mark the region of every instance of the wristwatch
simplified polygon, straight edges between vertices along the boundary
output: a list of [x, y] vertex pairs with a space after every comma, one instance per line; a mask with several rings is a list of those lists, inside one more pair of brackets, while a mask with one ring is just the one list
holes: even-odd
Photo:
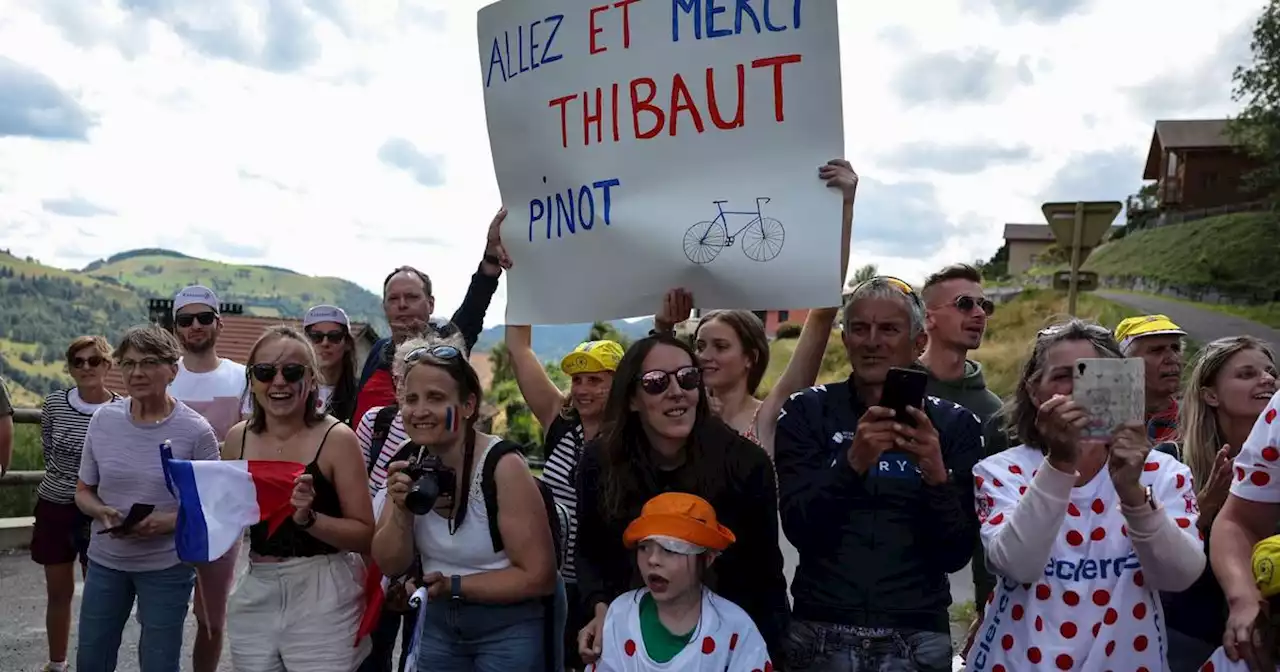
[[308, 509], [307, 512], [306, 518], [302, 524], [295, 523], [299, 530], [307, 530], [314, 526], [317, 520], [317, 516], [313, 509]]
[[461, 576], [455, 574], [450, 577], [451, 600], [458, 601], [462, 600], [461, 583]]

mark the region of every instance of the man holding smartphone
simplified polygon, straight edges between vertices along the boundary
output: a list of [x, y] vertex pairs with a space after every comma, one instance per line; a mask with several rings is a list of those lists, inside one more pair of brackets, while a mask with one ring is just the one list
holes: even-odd
[[775, 448], [783, 531], [799, 552], [800, 560], [792, 585], [794, 605], [788, 655], [789, 670], [825, 670], [825, 654], [857, 659], [857, 669], [882, 669], [905, 665], [907, 669], [946, 672], [952, 665], [948, 610], [951, 600], [947, 576], [969, 562], [979, 528], [973, 501], [972, 467], [982, 456], [981, 422], [961, 405], [925, 396], [928, 375], [913, 365], [926, 342], [924, 304], [909, 284], [883, 275], [860, 284], [850, 294], [844, 311], [843, 340], [854, 372], [844, 383], [818, 386], [792, 396], [779, 415]]
[[1183, 340], [1187, 333], [1166, 316], [1157, 314], [1126, 318], [1116, 326], [1114, 336], [1126, 357], [1143, 359], [1145, 366], [1145, 397], [1146, 401], [1148, 438], [1154, 442], [1170, 441], [1176, 436], [1178, 411], [1177, 395], [1180, 389], [1183, 366]]

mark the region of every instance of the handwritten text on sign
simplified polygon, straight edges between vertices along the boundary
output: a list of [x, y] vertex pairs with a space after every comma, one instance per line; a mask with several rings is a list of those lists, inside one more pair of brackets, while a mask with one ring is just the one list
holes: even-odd
[[567, 0], [504, 0], [480, 10], [478, 25], [480, 60], [491, 146], [503, 201], [511, 212], [503, 233], [516, 263], [508, 285], [508, 321], [545, 323], [586, 321], [654, 312], [665, 289], [678, 285], [693, 289], [699, 307], [787, 308], [837, 304], [839, 297], [839, 200], [816, 179], [818, 165], [843, 153], [836, 0], [619, 0], [598, 4]]

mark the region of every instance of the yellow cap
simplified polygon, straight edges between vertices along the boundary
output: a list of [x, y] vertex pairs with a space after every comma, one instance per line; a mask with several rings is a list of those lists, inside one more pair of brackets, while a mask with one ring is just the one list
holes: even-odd
[[1114, 336], [1122, 349], [1126, 349], [1136, 339], [1149, 336], [1160, 335], [1174, 335], [1185, 336], [1186, 332], [1165, 315], [1157, 314], [1126, 318], [1119, 323], [1115, 329]]
[[611, 372], [615, 371], [624, 353], [623, 348], [617, 342], [607, 340], [584, 342], [563, 358], [561, 364], [562, 371], [570, 376], [582, 373]]
[[1280, 593], [1280, 572], [1277, 572], [1277, 564], [1280, 564], [1280, 535], [1265, 538], [1254, 547], [1252, 555], [1252, 565], [1256, 583], [1263, 598], [1270, 598]]

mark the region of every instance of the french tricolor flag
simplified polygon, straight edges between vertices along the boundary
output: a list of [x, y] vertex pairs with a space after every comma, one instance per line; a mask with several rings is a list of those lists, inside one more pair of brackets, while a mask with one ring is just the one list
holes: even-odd
[[168, 488], [179, 503], [175, 534], [177, 555], [184, 562], [203, 563], [215, 560], [226, 554], [248, 526], [267, 520], [270, 534], [295, 512], [290, 502], [296, 479], [305, 468], [297, 462], [258, 460], [221, 461], [217, 460], [192, 461], [173, 458], [168, 441], [161, 446], [162, 462]]

